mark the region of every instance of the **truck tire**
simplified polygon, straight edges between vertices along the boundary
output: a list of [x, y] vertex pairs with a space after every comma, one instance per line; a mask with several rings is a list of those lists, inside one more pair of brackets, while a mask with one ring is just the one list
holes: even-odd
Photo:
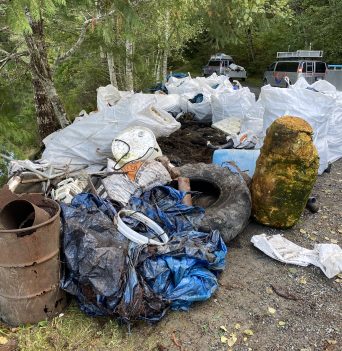
[[239, 174], [234, 173], [227, 169], [214, 164], [209, 164], [200, 163], [196, 164], [188, 164], [178, 168], [182, 177], [190, 178], [191, 191], [197, 191], [203, 193], [204, 200], [193, 195], [193, 205], [198, 205], [204, 207], [206, 211], [201, 227], [205, 229], [219, 230], [223, 239], [226, 243], [233, 239], [244, 230], [248, 223], [251, 213], [251, 195], [246, 183]]

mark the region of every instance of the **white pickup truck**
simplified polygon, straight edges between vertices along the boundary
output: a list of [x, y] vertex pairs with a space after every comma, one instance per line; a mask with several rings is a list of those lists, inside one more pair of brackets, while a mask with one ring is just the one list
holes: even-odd
[[203, 67], [203, 76], [209, 76], [215, 72], [216, 74], [229, 76], [229, 78], [245, 80], [247, 76], [247, 72], [244, 68], [240, 66], [235, 64], [232, 57], [223, 53], [218, 53], [211, 56], [209, 61], [207, 65]]

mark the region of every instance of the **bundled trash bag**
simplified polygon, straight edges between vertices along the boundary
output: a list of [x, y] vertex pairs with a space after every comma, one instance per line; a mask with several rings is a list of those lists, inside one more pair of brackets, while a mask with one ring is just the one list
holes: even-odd
[[155, 247], [151, 251], [148, 247], [142, 251], [139, 260], [138, 270], [155, 293], [162, 296], [163, 300], [171, 302], [170, 308], [178, 310], [187, 310], [193, 302], [206, 300], [212, 296], [218, 286], [216, 274], [224, 269], [227, 249], [218, 231], [213, 231], [209, 233], [204, 233], [197, 230], [205, 211], [202, 208], [184, 205], [181, 201], [186, 194], [170, 187], [157, 187], [143, 195], [142, 199], [132, 198], [131, 203], [133, 209], [142, 212], [157, 222], [169, 235], [170, 241], [165, 245]]
[[127, 270], [126, 258], [127, 254], [128, 242], [126, 238], [118, 234], [113, 224], [113, 219], [116, 212], [113, 206], [107, 201], [90, 194], [83, 193], [74, 197], [70, 206], [61, 202], [63, 230], [63, 251], [64, 272], [61, 282], [61, 287], [72, 295], [76, 296], [83, 311], [89, 315], [94, 316], [112, 315], [115, 308], [121, 298], [122, 290], [121, 282]]
[[[192, 303], [198, 301], [203, 301], [209, 299], [218, 287], [217, 277], [217, 273], [223, 270], [225, 263], [226, 247], [218, 231], [214, 231], [208, 234], [194, 231], [177, 233], [166, 246], [158, 246], [149, 258], [145, 258], [145, 251], [141, 254], [140, 259], [141, 263], [138, 269], [154, 292], [170, 302], [170, 307], [175, 310], [188, 310]], [[150, 252], [145, 249], [147, 254]]]
[[[61, 283], [62, 288], [77, 298], [83, 311], [92, 316], [114, 316], [127, 323], [138, 320], [158, 321], [163, 317], [169, 308], [187, 310], [193, 302], [209, 299], [218, 287], [217, 274], [224, 269], [227, 250], [218, 231], [207, 233], [197, 231], [204, 213], [204, 209], [182, 204], [184, 193], [169, 187], [159, 186], [143, 194], [141, 198], [132, 198], [130, 203], [134, 210], [142, 212], [160, 224], [170, 238], [168, 244], [157, 246], [150, 245], [140, 246], [130, 241], [118, 232], [114, 222], [116, 211], [110, 202], [99, 198], [91, 194], [77, 194], [70, 205], [62, 204], [64, 264], [65, 268]], [[130, 226], [133, 230], [144, 231], [134, 220], [129, 220]]]

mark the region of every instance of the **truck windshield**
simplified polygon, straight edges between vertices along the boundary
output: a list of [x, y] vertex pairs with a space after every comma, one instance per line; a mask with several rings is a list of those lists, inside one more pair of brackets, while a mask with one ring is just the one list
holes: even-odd
[[220, 66], [221, 61], [219, 60], [211, 60], [210, 62], [209, 60], [208, 66]]

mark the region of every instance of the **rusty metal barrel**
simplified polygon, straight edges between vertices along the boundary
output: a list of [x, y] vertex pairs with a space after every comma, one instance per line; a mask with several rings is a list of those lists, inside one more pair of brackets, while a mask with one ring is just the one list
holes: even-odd
[[[37, 225], [20, 229], [0, 230], [0, 319], [10, 325], [16, 326], [26, 323], [36, 323], [60, 313], [66, 305], [66, 294], [59, 288], [60, 274], [60, 207], [56, 202], [38, 195], [24, 195], [19, 198], [29, 201], [34, 205], [46, 211], [49, 215], [49, 219]], [[4, 207], [4, 198], [0, 203], [0, 208]]]

